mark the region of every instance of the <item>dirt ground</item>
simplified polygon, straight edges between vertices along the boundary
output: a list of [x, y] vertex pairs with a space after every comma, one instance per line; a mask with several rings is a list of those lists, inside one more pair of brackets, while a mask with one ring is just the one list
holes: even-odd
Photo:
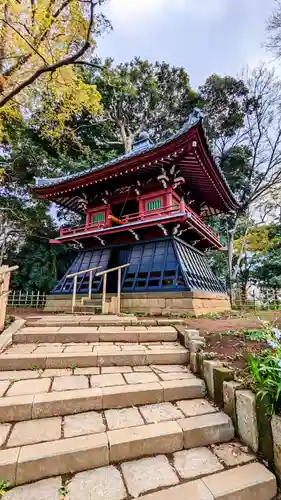
[[224, 332], [231, 331], [238, 331], [246, 329], [262, 329], [262, 324], [261, 320], [269, 321], [269, 322], [281, 327], [281, 311], [261, 311], [263, 312], [249, 313], [244, 313], [243, 315], [234, 317], [213, 319], [205, 318], [192, 318], [186, 320], [186, 324], [191, 328], [198, 329], [203, 334]]

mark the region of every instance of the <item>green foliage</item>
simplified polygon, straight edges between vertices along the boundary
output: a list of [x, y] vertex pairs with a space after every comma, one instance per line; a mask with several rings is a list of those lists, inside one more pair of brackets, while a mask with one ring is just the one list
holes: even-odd
[[0, 496], [1, 498], [10, 486], [10, 483], [7, 481], [3, 479], [0, 479]]
[[77, 365], [73, 363], [73, 364], [70, 365], [70, 368], [72, 372], [72, 374], [74, 374], [77, 367]]
[[267, 323], [263, 321], [263, 329], [262, 333], [270, 348], [258, 355], [254, 354], [249, 355], [248, 360], [248, 364], [250, 373], [253, 378], [254, 384], [257, 391], [257, 396], [262, 399], [266, 397], [266, 401], [268, 401], [268, 411], [269, 415], [280, 412], [281, 410], [281, 342], [280, 344], [281, 332], [276, 328], [274, 328]]
[[255, 330], [245, 329], [244, 331], [243, 329], [243, 334], [244, 334], [247, 340], [256, 341], [264, 341], [265, 339], [265, 335], [263, 330]]
[[204, 108], [208, 115], [208, 122], [209, 134], [212, 139], [217, 139], [223, 136], [228, 137], [232, 137], [238, 129], [243, 126], [244, 122], [245, 108], [248, 98], [249, 91], [244, 82], [228, 76], [223, 77], [213, 74], [206, 81], [204, 85], [199, 88], [199, 95], [204, 102]]
[[61, 496], [61, 500], [66, 498], [69, 492], [68, 487], [66, 485], [62, 486], [59, 490], [60, 496]]
[[[130, 151], [133, 141], [143, 127], [150, 132], [152, 139], [156, 141], [168, 137], [177, 130], [186, 120], [192, 108], [200, 104], [200, 100], [195, 92], [191, 89], [188, 75], [184, 69], [175, 67], [163, 62], [151, 63], [136, 57], [131, 62], [115, 65], [112, 59], [106, 59], [103, 65], [99, 60], [103, 70], [94, 70], [84, 74], [85, 80], [95, 85], [102, 96], [102, 104], [104, 108], [104, 115], [105, 121], [101, 127], [103, 139], [110, 138], [116, 146], [123, 147], [126, 151]], [[89, 116], [89, 124], [98, 122]]]

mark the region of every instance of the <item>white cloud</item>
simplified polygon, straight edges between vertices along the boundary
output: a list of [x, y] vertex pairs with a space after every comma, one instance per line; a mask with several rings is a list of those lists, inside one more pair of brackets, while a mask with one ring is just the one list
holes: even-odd
[[107, 8], [107, 12], [114, 24], [119, 25], [126, 26], [128, 31], [140, 21], [157, 22], [157, 17], [165, 16], [169, 13], [181, 12], [189, 18], [194, 18], [205, 19], [209, 21], [212, 19], [221, 18], [226, 12], [230, 0], [142, 0], [111, 0]]

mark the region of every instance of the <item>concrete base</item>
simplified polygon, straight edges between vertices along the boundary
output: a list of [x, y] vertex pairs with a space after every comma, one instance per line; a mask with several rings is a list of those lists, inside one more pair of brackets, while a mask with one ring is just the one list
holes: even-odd
[[[145, 315], [162, 316], [175, 315], [182, 315], [187, 314], [197, 316], [208, 313], [216, 313], [230, 310], [230, 302], [228, 296], [223, 294], [218, 294], [201, 291], [195, 291], [193, 292], [164, 292], [126, 293], [121, 295], [121, 312], [135, 313], [142, 313]], [[46, 303], [45, 310], [52, 312], [71, 312], [72, 295], [49, 295], [46, 299]], [[100, 299], [101, 305], [101, 295], [92, 295], [96, 302]], [[78, 294], [77, 299], [77, 306], [80, 302], [81, 298]], [[110, 293], [106, 296], [110, 297]], [[88, 313], [91, 313], [90, 308]]]

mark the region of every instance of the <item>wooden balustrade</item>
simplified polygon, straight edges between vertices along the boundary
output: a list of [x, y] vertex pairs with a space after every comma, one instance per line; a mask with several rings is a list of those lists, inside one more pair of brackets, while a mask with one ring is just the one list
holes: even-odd
[[68, 275], [67, 274], [67, 278], [74, 278], [74, 282], [72, 298], [72, 313], [73, 313], [75, 309], [77, 288], [78, 276], [84, 274], [89, 273], [89, 285], [88, 298], [91, 299], [92, 291], [92, 287], [93, 271], [104, 268], [101, 266], [97, 266], [92, 268]]
[[97, 278], [99, 276], [103, 276], [103, 283], [102, 304], [102, 314], [106, 313], [105, 308], [106, 310], [106, 296], [107, 278], [107, 274], [114, 271], [118, 271], [117, 290], [117, 314], [120, 314], [121, 308], [121, 279], [122, 275], [121, 273], [122, 269], [126, 268], [130, 266], [130, 263], [129, 263], [109, 269], [106, 270], [96, 274]]

